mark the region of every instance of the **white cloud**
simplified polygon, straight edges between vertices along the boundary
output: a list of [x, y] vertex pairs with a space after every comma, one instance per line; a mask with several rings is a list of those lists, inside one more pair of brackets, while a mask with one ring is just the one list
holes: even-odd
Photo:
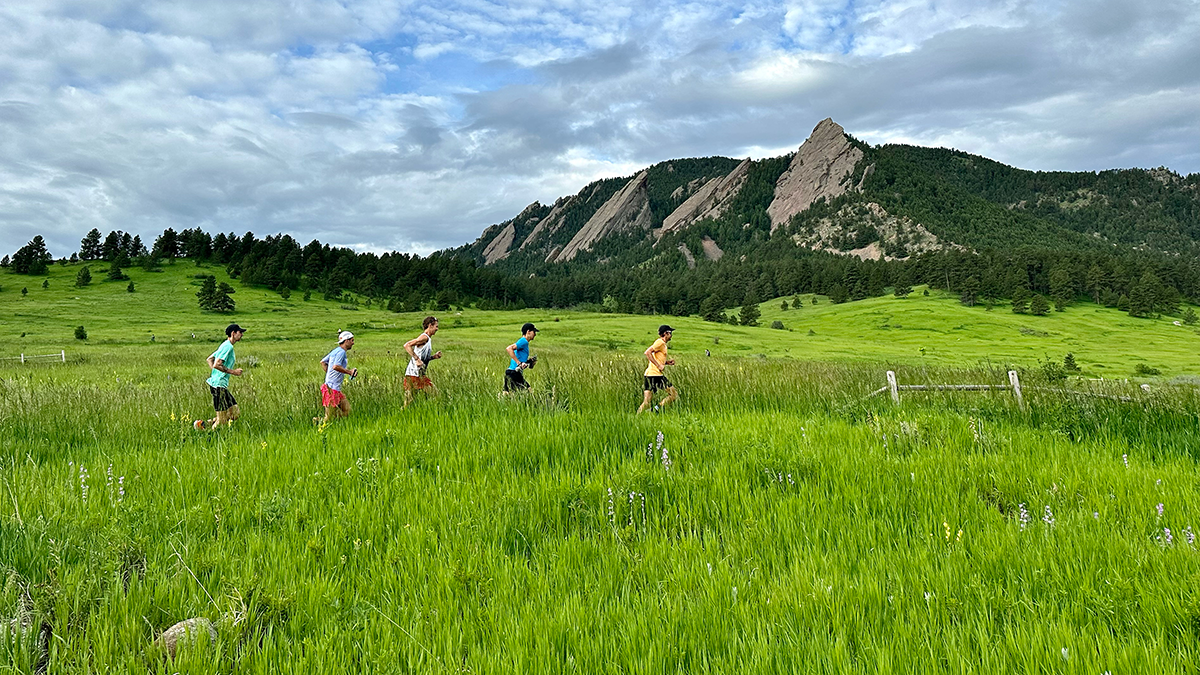
[[951, 145], [1030, 169], [1092, 169], [1138, 165], [1199, 171], [1200, 47], [1200, 11], [1191, 0], [1029, 3], [1024, 0], [915, 0], [659, 3], [522, 0], [517, 2], [397, 0], [267, 0], [258, 3], [11, 0], [0, 8], [0, 251], [10, 252], [38, 233], [46, 235], [55, 253], [67, 254], [89, 228], [130, 230], [149, 238], [166, 227], [291, 234], [371, 250], [394, 248], [423, 253], [471, 240], [487, 225], [510, 217], [535, 198], [548, 203], [599, 177], [629, 175], [652, 161], [697, 155], [763, 156], [792, 151], [820, 119], [831, 116], [864, 141]]

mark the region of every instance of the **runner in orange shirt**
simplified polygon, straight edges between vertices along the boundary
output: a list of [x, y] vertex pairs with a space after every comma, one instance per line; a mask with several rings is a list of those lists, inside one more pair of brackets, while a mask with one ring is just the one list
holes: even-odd
[[664, 373], [666, 366], [674, 365], [675, 361], [669, 358], [667, 345], [672, 338], [673, 328], [668, 325], [660, 325], [659, 330], [659, 338], [644, 353], [649, 363], [644, 374], [644, 395], [643, 402], [636, 412], [640, 414], [651, 406], [652, 396], [655, 391], [664, 389], [669, 393], [654, 409], [658, 410], [664, 408], [673, 402], [678, 398], [678, 393], [675, 387], [666, 377]]

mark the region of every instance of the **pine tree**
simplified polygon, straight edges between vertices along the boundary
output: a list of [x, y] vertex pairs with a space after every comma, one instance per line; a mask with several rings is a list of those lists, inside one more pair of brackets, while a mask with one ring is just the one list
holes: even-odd
[[122, 272], [122, 267], [128, 265], [129, 260], [123, 251], [119, 251], [110, 266], [106, 278], [111, 281], [120, 281], [129, 278]]
[[1029, 304], [1029, 310], [1031, 314], [1038, 316], [1044, 316], [1050, 311], [1050, 306], [1046, 298], [1040, 294], [1035, 294]]
[[894, 292], [894, 296], [897, 298], [905, 298], [914, 291], [911, 286], [906, 284], [896, 285]]
[[1197, 324], [1197, 313], [1189, 306], [1184, 312], [1182, 318], [1182, 323], [1189, 326]]
[[95, 260], [100, 258], [102, 253], [101, 234], [98, 229], [94, 228], [81, 240], [81, 248], [78, 256], [83, 260]]
[[135, 286], [133, 281], [130, 281], [126, 289], [128, 293], [134, 293], [135, 291]]
[[700, 313], [703, 319], [707, 321], [722, 323], [726, 320], [722, 301], [719, 295], [714, 293], [705, 298], [700, 307]]
[[75, 283], [76, 287], [81, 287], [89, 285], [91, 283], [92, 279], [89, 267], [85, 265], [78, 271]]
[[1028, 311], [1029, 297], [1029, 292], [1023, 288], [1017, 288], [1012, 295], [1012, 310], [1014, 313], [1023, 314]]
[[235, 289], [225, 282], [221, 282], [218, 286], [213, 301], [213, 311], [220, 313], [230, 313], [235, 310], [236, 302], [229, 296], [234, 293]]
[[738, 320], [741, 325], [750, 326], [757, 326], [761, 314], [758, 305], [758, 295], [752, 290], [746, 294], [743, 306], [740, 311]]
[[966, 279], [962, 286], [960, 298], [960, 303], [966, 306], [970, 307], [975, 305], [977, 300], [980, 284], [979, 278], [972, 275]]
[[196, 294], [200, 309], [204, 311], [213, 311], [217, 292], [216, 278], [210, 275], [204, 278], [200, 289]]

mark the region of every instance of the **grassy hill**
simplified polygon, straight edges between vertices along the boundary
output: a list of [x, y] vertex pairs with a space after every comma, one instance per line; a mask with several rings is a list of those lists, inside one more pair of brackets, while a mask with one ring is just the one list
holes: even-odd
[[[1175, 325], [1171, 319], [1134, 319], [1118, 311], [1083, 302], [1044, 317], [1013, 314], [1008, 305], [965, 307], [938, 290], [925, 297], [919, 289], [905, 300], [887, 296], [834, 306], [823, 296], [804, 295], [803, 309], [780, 310], [781, 297], [761, 303], [760, 327], [729, 326], [691, 318], [624, 315], [534, 309], [517, 312], [480, 311], [469, 308], [437, 312], [442, 320], [439, 345], [502, 357], [504, 346], [515, 340], [518, 325], [529, 319], [544, 329], [537, 347], [562, 356], [592, 351], [615, 352], [637, 360], [663, 321], [680, 328], [671, 349], [684, 356], [702, 355], [707, 348], [715, 359], [758, 355], [811, 361], [971, 367], [986, 363], [1032, 368], [1045, 359], [1060, 361], [1070, 351], [1089, 378], [1128, 378], [1141, 363], [1173, 376], [1200, 376], [1200, 362], [1194, 358], [1200, 339], [1195, 328]], [[161, 349], [194, 347], [197, 355], [223, 339], [223, 326], [235, 320], [249, 329], [245, 349], [260, 341], [299, 341], [303, 350], [318, 351], [342, 328], [360, 333], [359, 355], [396, 350], [419, 330], [423, 313], [391, 313], [379, 307], [321, 300], [318, 294], [306, 302], [299, 291], [286, 300], [266, 289], [239, 286], [220, 266], [200, 267], [181, 260], [158, 273], [130, 271], [137, 292], [126, 293], [126, 282], [94, 281], [84, 289], [73, 286], [79, 265], [51, 266], [48, 288], [41, 288], [43, 277], [27, 277], [0, 271], [0, 339], [0, 356], [67, 351], [69, 356], [111, 353], [128, 344], [151, 344]], [[195, 296], [203, 274], [212, 274], [236, 287], [237, 311], [229, 316], [199, 311]], [[89, 335], [87, 342], [74, 339], [74, 328], [83, 324]], [[92, 265], [94, 278], [102, 278], [103, 265]], [[767, 329], [777, 319], [787, 330]]]

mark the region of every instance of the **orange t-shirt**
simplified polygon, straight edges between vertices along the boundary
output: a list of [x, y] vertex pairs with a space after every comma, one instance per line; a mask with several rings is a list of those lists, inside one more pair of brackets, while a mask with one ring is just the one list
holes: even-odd
[[651, 354], [648, 366], [644, 374], [646, 376], [662, 376], [664, 367], [668, 359], [667, 354], [667, 343], [664, 339], [660, 338], [654, 342], [650, 349]]

